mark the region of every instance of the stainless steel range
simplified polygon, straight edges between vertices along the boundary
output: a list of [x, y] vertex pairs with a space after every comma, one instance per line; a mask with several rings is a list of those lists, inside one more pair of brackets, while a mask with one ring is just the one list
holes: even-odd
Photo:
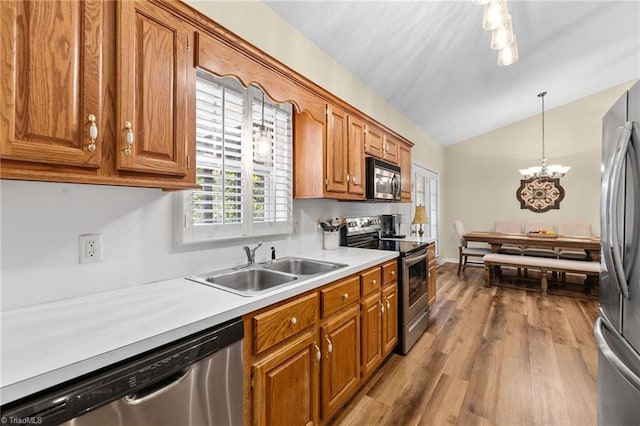
[[428, 270], [428, 251], [426, 243], [401, 240], [386, 240], [379, 237], [381, 223], [379, 217], [356, 217], [346, 218], [347, 226], [341, 229], [341, 245], [350, 247], [386, 250], [399, 252], [398, 263], [398, 270], [402, 272], [398, 278], [399, 300], [399, 343], [396, 351], [402, 354], [406, 354], [428, 327]]

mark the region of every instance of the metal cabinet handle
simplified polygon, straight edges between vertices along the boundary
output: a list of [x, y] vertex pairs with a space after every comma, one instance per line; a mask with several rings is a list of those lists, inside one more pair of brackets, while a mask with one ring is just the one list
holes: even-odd
[[98, 129], [95, 122], [96, 122], [96, 118], [94, 114], [90, 114], [87, 118], [88, 120], [91, 124], [89, 128], [90, 143], [87, 147], [88, 151], [93, 152], [95, 151], [96, 147], [96, 140], [98, 136]]
[[296, 317], [292, 317], [290, 321], [291, 325], [293, 325], [297, 324], [298, 321]]
[[325, 339], [327, 343], [327, 354], [330, 355], [333, 353], [333, 348], [332, 343], [328, 336], [325, 336]]
[[127, 146], [123, 151], [126, 156], [131, 156], [132, 152], [132, 147], [134, 140], [134, 135], [132, 123], [129, 121], [125, 121], [124, 126], [125, 129], [127, 129], [127, 133], [126, 138]]
[[390, 310], [390, 302], [388, 298], [385, 298], [387, 307], [387, 310]]
[[380, 310], [381, 314], [384, 314], [385, 312], [385, 308], [383, 303], [381, 302], [379, 302]]
[[347, 172], [345, 175], [346, 177], [346, 181], [349, 182], [350, 180], [350, 176]]
[[395, 270], [393, 270], [390, 272], [391, 276], [395, 276], [396, 273]]
[[346, 300], [349, 298], [349, 294], [345, 292], [343, 295], [343, 299]]
[[374, 279], [371, 281], [372, 285], [377, 285], [377, 280]]
[[317, 362], [320, 362], [321, 360], [321, 351], [318, 345], [314, 341], [313, 346], [316, 350], [316, 358]]

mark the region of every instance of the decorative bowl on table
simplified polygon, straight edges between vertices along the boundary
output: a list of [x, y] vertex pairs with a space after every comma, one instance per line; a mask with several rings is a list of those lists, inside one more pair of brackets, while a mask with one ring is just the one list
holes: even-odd
[[553, 231], [539, 230], [537, 231], [533, 231], [527, 232], [527, 236], [533, 238], [557, 238], [558, 234]]

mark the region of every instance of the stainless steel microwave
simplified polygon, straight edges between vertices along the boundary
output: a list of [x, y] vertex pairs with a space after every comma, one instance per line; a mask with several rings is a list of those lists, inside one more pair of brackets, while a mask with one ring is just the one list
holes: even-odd
[[400, 201], [401, 178], [400, 169], [398, 166], [392, 164], [372, 157], [366, 157], [366, 194], [368, 200], [391, 201]]

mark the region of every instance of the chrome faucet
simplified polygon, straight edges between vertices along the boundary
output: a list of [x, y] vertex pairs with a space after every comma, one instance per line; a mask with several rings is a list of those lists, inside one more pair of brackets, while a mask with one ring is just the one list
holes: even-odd
[[243, 249], [245, 250], [247, 257], [249, 266], [255, 263], [255, 253], [258, 248], [262, 245], [262, 242], [259, 242], [257, 246], [253, 248], [249, 248], [248, 246], [244, 246]]

